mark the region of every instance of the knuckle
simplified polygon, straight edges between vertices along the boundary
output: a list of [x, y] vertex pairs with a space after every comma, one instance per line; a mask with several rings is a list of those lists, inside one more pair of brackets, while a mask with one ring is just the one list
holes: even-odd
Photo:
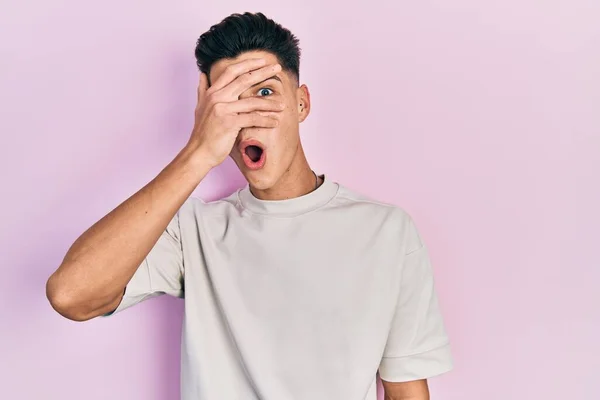
[[237, 71], [236, 64], [232, 64], [226, 67], [224, 72], [228, 74], [235, 74]]
[[213, 111], [215, 116], [219, 117], [223, 117], [226, 113], [225, 107], [226, 107], [224, 103], [215, 103], [213, 106]]
[[247, 84], [251, 82], [252, 78], [251, 72], [249, 72], [242, 74], [240, 78], [242, 82], [242, 83]]
[[213, 93], [208, 94], [208, 92], [204, 100], [205, 104], [213, 106], [211, 105], [213, 105], [217, 102], [215, 102], [215, 97]]
[[205, 96], [207, 97], [211, 97], [215, 96], [217, 90], [216, 90], [214, 86], [210, 86], [212, 87], [207, 88], [205, 92]]

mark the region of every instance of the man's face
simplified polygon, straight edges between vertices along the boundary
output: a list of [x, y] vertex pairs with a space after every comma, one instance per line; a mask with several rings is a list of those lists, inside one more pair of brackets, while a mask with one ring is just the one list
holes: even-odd
[[[273, 187], [283, 175], [291, 170], [299, 154], [299, 123], [305, 119], [309, 110], [309, 97], [307, 86], [298, 87], [295, 76], [287, 71], [280, 71], [270, 78], [249, 88], [241, 95], [240, 99], [256, 96], [265, 96], [284, 103], [286, 108], [280, 112], [260, 112], [264, 115], [275, 115], [279, 122], [277, 128], [243, 128], [240, 132], [230, 155], [246, 179], [253, 187], [263, 190]], [[223, 59], [216, 62], [210, 70], [210, 82], [215, 82], [224, 71], [227, 66], [250, 58], [264, 58], [268, 64], [275, 64], [279, 62], [276, 56], [264, 51], [253, 51], [244, 53], [233, 59]], [[256, 158], [256, 154], [250, 154], [239, 147], [240, 143], [255, 139], [264, 150], [264, 164], [259, 168], [248, 163], [249, 156]]]

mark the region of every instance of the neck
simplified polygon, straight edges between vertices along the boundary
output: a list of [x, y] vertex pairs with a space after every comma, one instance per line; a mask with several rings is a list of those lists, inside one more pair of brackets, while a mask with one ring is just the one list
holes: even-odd
[[320, 178], [315, 179], [315, 175], [309, 165], [301, 145], [300, 144], [298, 150], [291, 165], [275, 184], [274, 186], [266, 189], [258, 189], [250, 187], [252, 194], [257, 198], [263, 200], [284, 200], [302, 196], [313, 191], [321, 182]]

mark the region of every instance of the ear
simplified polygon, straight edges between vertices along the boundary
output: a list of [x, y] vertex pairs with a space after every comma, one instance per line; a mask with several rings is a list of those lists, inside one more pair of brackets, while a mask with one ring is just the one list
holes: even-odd
[[297, 88], [297, 105], [299, 122], [303, 122], [306, 119], [310, 112], [311, 105], [310, 98], [310, 94], [307, 86], [304, 84]]

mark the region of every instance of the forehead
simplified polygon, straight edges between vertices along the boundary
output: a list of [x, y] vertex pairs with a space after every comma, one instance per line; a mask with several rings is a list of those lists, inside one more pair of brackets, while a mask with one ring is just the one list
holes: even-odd
[[[258, 58], [262, 58], [266, 60], [267, 64], [274, 64], [279, 63], [278, 58], [273, 54], [269, 52], [263, 51], [253, 50], [241, 54], [234, 58], [223, 59], [219, 60], [213, 64], [209, 72], [210, 82], [215, 82], [230, 64], [235, 64], [248, 59]], [[277, 75], [285, 75], [285, 73], [280, 73]], [[285, 79], [285, 76], [282, 78]]]

